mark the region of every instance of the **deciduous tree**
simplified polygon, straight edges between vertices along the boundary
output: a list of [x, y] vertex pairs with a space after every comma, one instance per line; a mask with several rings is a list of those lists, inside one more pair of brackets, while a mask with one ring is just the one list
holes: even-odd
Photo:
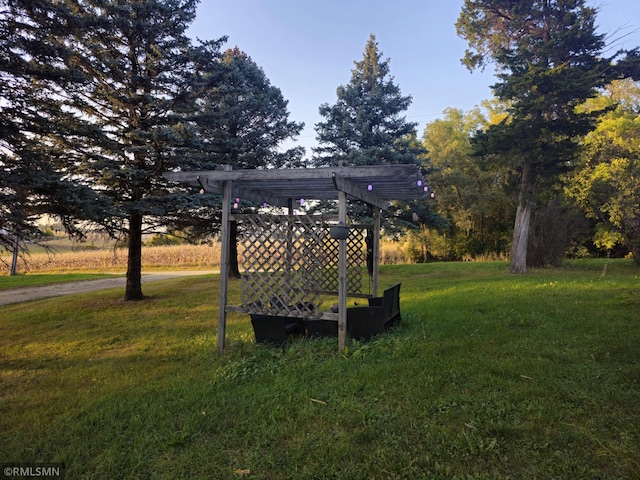
[[513, 219], [509, 209], [509, 172], [493, 164], [488, 164], [483, 158], [473, 155], [472, 136], [479, 130], [487, 128], [489, 122], [478, 108], [466, 113], [456, 109], [446, 109], [443, 117], [426, 125], [423, 138], [424, 145], [429, 151], [430, 160], [435, 170], [430, 176], [431, 187], [438, 192], [435, 201], [439, 213], [450, 221], [447, 231], [449, 246], [448, 250], [455, 259], [466, 255], [473, 256], [490, 253], [503, 254], [506, 247], [505, 234], [510, 228], [506, 222]]
[[599, 222], [595, 239], [596, 244], [611, 250], [617, 239], [630, 250], [636, 264], [640, 264], [640, 84], [628, 81], [614, 81], [607, 89], [607, 94], [588, 103], [587, 109], [600, 108], [604, 106], [615, 108], [602, 116], [595, 130], [587, 135], [584, 141], [584, 158], [583, 165], [571, 179], [567, 191], [584, 209], [589, 216]]

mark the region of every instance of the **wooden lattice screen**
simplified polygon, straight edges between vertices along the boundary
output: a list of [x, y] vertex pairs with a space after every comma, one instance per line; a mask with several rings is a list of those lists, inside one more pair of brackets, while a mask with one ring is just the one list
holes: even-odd
[[[235, 215], [234, 219], [242, 224], [243, 238], [242, 242], [243, 250], [241, 296], [242, 310], [247, 313], [313, 318], [321, 316], [322, 294], [338, 294], [339, 241], [329, 236], [329, 226], [321, 215], [257, 215]], [[362, 272], [366, 257], [362, 227], [353, 227], [347, 239], [347, 294], [362, 296]]]

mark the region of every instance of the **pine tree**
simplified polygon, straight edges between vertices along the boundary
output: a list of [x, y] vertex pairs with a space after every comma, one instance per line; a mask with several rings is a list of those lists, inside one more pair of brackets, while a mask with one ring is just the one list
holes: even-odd
[[536, 189], [542, 180], [551, 182], [574, 161], [578, 153], [578, 141], [593, 127], [594, 115], [579, 112], [575, 107], [593, 95], [622, 69], [612, 66], [612, 59], [603, 58], [604, 36], [595, 33], [596, 10], [586, 6], [583, 0], [514, 1], [510, 0], [466, 0], [456, 25], [460, 36], [468, 41], [470, 47], [462, 61], [471, 69], [480, 68], [492, 61], [497, 65], [499, 82], [492, 87], [497, 97], [510, 105], [508, 118], [477, 137], [479, 151], [486, 154], [498, 155], [505, 159], [519, 172], [520, 188], [511, 251], [511, 273], [523, 273], [527, 272], [527, 249], [531, 220], [535, 205]]

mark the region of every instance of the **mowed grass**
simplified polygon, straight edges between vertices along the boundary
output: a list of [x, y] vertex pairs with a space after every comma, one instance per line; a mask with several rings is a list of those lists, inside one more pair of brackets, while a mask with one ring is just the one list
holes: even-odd
[[50, 274], [19, 274], [14, 276], [6, 275], [0, 275], [0, 290], [6, 290], [16, 288], [34, 287], [68, 282], [90, 280], [113, 277], [115, 274], [108, 274], [72, 273], [68, 273], [58, 274], [52, 273]]
[[[161, 478], [342, 479], [488, 478], [640, 479], [640, 270], [629, 261], [577, 261], [562, 269], [535, 271], [525, 276], [509, 275], [505, 263], [452, 263], [382, 267], [382, 286], [401, 281], [402, 323], [396, 329], [367, 343], [349, 342], [346, 352], [337, 353], [337, 341], [296, 339], [280, 349], [256, 345], [247, 315], [229, 316], [227, 349], [220, 358], [216, 353], [218, 276], [191, 277], [145, 285], [146, 301], [123, 303], [121, 289], [43, 300], [0, 309], [0, 462], [65, 462], [67, 479]], [[231, 281], [230, 304], [238, 304], [239, 282]]]

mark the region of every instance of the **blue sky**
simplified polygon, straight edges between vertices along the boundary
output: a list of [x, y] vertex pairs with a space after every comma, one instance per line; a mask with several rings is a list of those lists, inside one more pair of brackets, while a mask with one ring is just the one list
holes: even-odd
[[[413, 101], [407, 113], [407, 119], [418, 123], [418, 134], [422, 135], [425, 124], [441, 117], [444, 109], [451, 107], [470, 110], [492, 96], [490, 87], [495, 81], [492, 68], [471, 73], [460, 62], [467, 44], [457, 36], [454, 25], [460, 13], [463, 0], [201, 0], [190, 34], [193, 38], [210, 39], [229, 36], [225, 49], [237, 46], [262, 67], [272, 84], [280, 89], [289, 103], [290, 119], [306, 123], [297, 144], [307, 147], [307, 156], [311, 154], [310, 148], [316, 145], [314, 125], [319, 121], [318, 107], [323, 103], [333, 104], [336, 100], [336, 88], [349, 82], [354, 61], [361, 60], [369, 34], [374, 33], [384, 58], [390, 58], [391, 74], [404, 95], [412, 95]], [[615, 40], [613, 49], [640, 47], [640, 0], [597, 0], [589, 3], [601, 9], [596, 21], [600, 31]]]

